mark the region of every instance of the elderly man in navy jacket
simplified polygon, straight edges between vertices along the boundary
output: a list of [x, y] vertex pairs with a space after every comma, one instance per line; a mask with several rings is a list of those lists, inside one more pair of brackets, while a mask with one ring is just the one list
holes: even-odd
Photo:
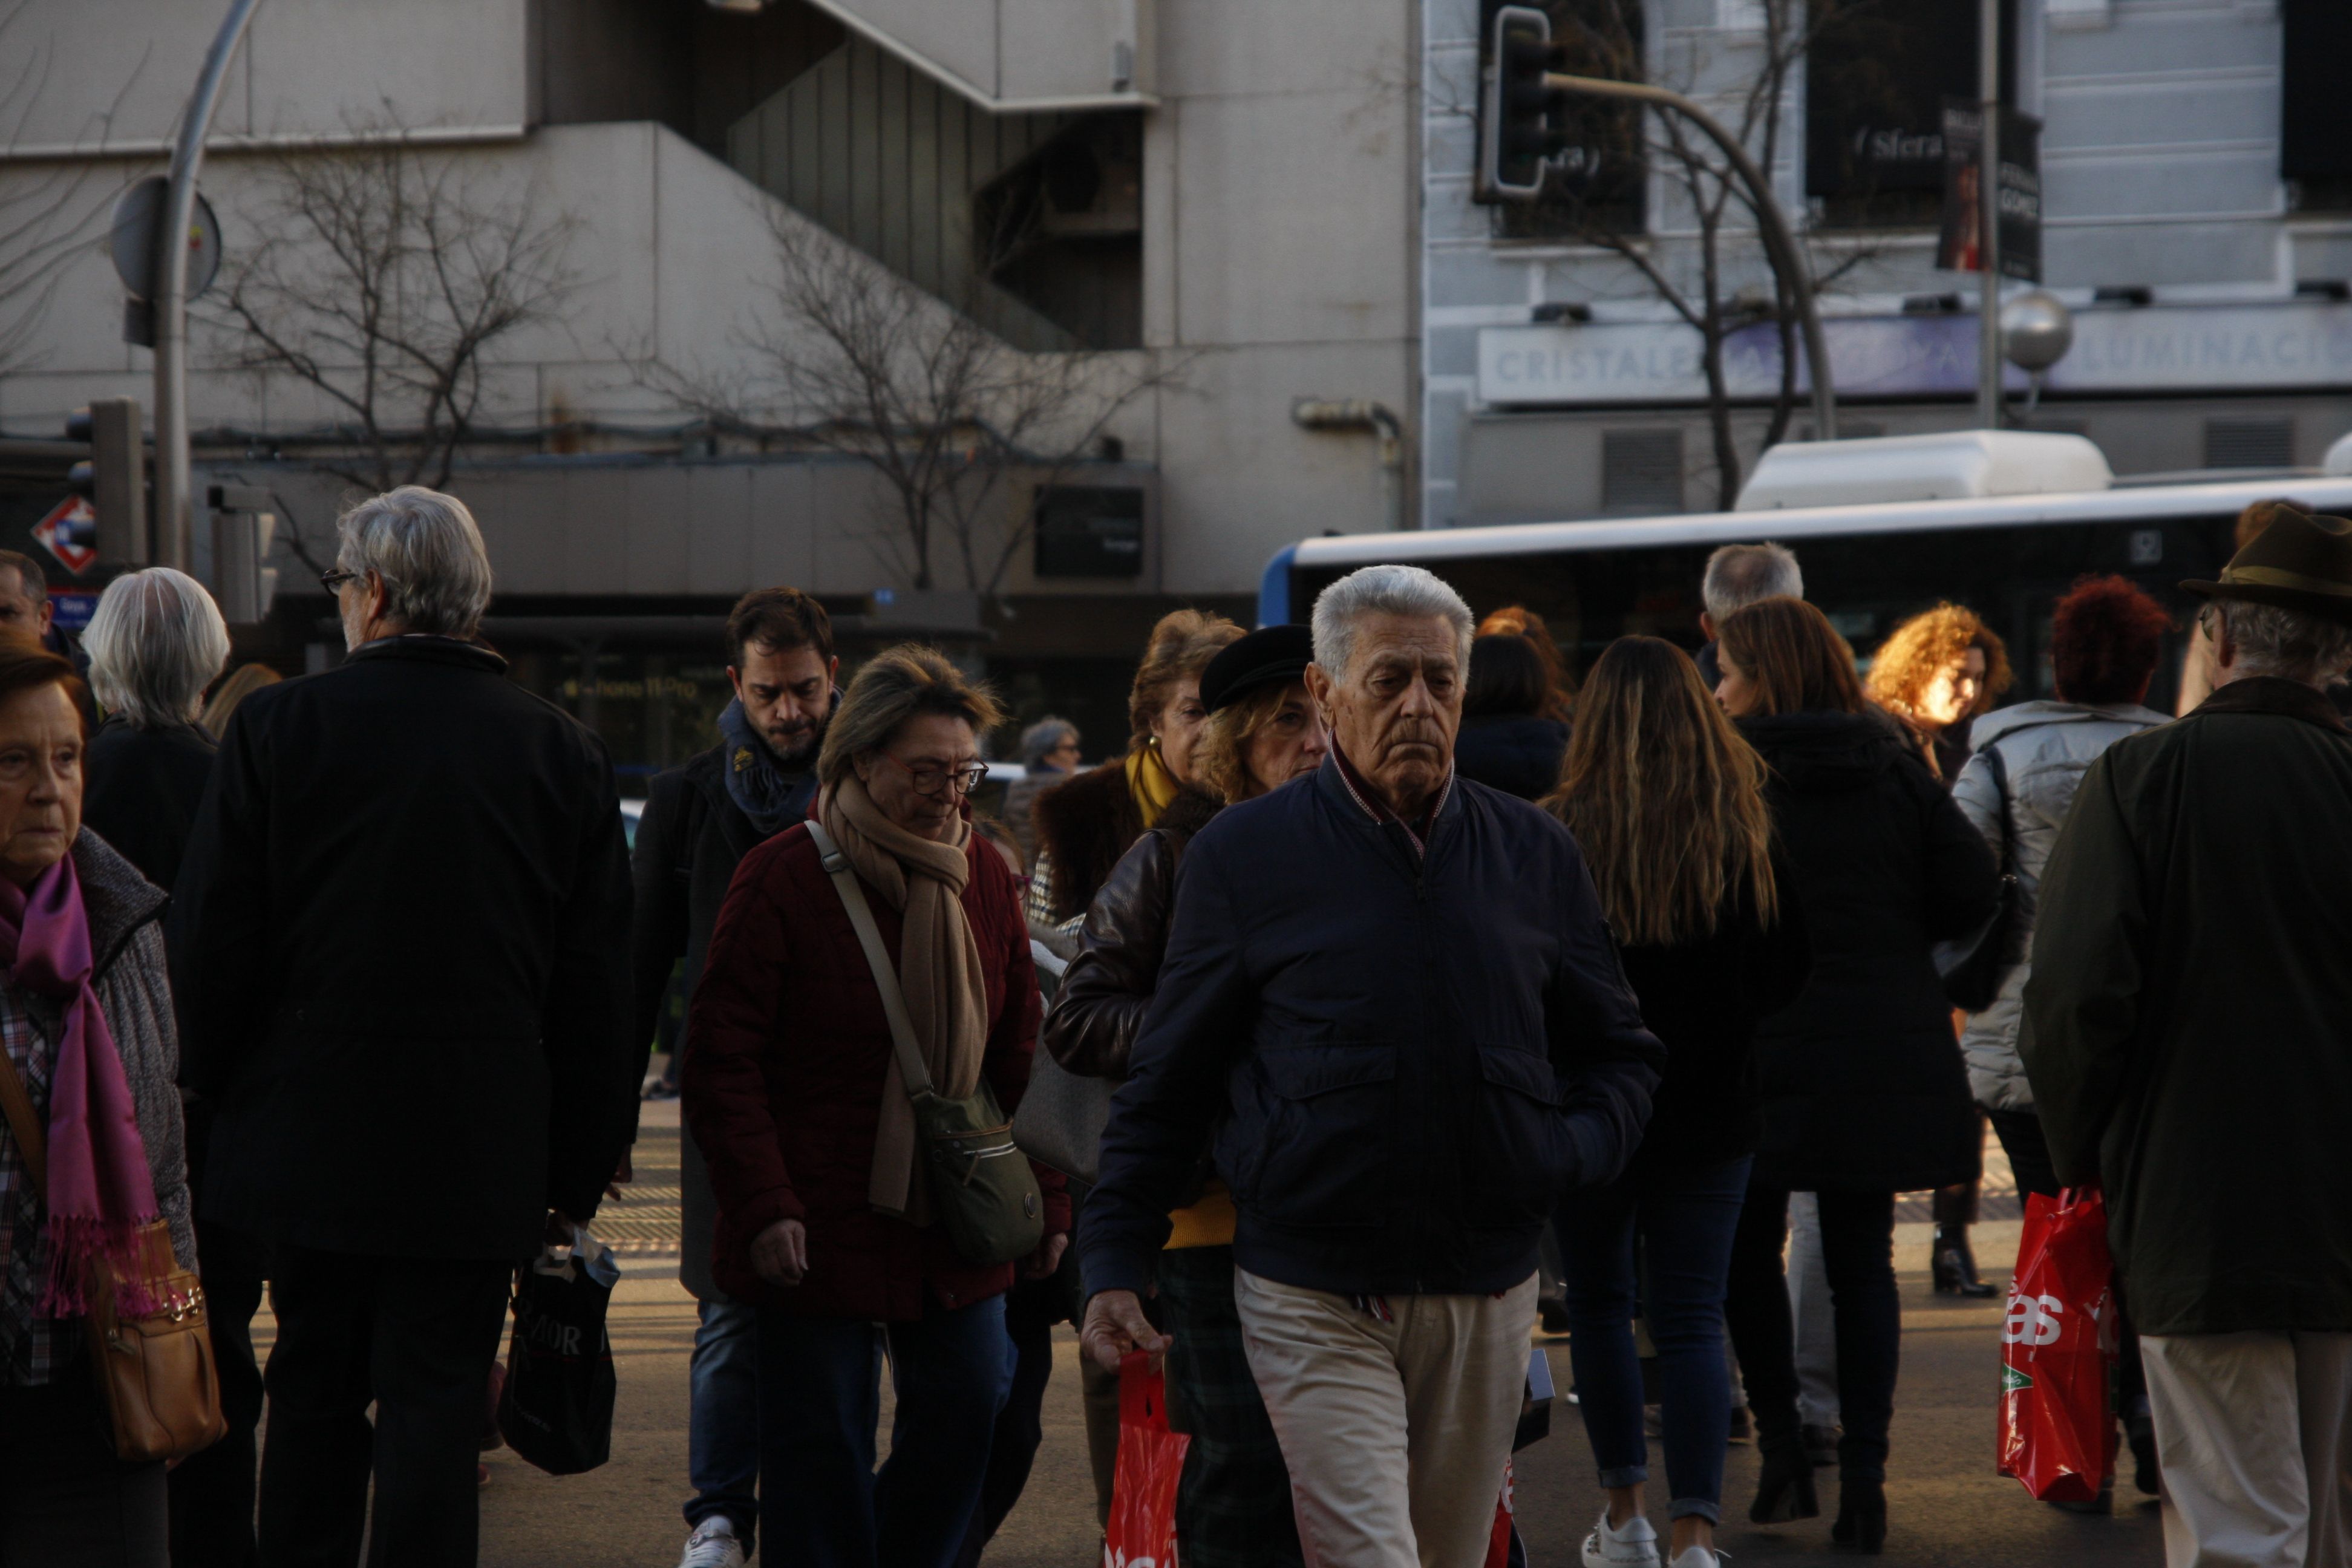
[[1103, 1363], [1166, 1347], [1139, 1301], [1204, 1145], [1236, 1203], [1236, 1292], [1247, 1353], [1290, 1469], [1303, 1545], [1318, 1568], [1470, 1568], [1483, 1561], [1520, 1399], [1535, 1301], [1538, 1236], [1565, 1190], [1612, 1179], [1638, 1144], [1664, 1052], [1641, 1022], [1577, 844], [1559, 821], [1524, 803], [1454, 775], [1451, 758], [1474, 620], [1459, 595], [1425, 570], [1370, 566], [1333, 584], [1316, 603], [1308, 684], [1334, 735], [1331, 755], [1314, 778], [1228, 808], [1193, 840], [1182, 866], [1160, 983], [1101, 1147], [1101, 1180], [1083, 1217], [1087, 1349]]

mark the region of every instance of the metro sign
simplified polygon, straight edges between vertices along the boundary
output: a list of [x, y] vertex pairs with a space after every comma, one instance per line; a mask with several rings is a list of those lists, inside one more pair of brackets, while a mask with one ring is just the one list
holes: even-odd
[[100, 558], [95, 547], [97, 518], [88, 500], [73, 496], [62, 502], [33, 527], [32, 536], [74, 575], [86, 573]]

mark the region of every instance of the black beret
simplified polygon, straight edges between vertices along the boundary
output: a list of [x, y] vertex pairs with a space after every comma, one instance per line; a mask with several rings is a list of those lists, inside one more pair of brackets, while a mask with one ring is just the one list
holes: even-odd
[[1203, 670], [1200, 685], [1202, 700], [1208, 712], [1215, 712], [1248, 692], [1271, 683], [1286, 683], [1299, 679], [1313, 657], [1311, 629], [1302, 625], [1282, 625], [1258, 628], [1222, 649]]

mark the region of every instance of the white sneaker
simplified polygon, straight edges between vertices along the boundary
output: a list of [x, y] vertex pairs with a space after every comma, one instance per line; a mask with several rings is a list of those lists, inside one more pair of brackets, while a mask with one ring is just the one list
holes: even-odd
[[689, 1537], [679, 1563], [679, 1568], [744, 1568], [746, 1554], [736, 1536], [731, 1523], [724, 1515], [709, 1518]]
[[1719, 1564], [1729, 1563], [1729, 1554], [1720, 1553], [1704, 1546], [1694, 1545], [1675, 1557], [1666, 1568], [1718, 1568]]
[[1582, 1545], [1583, 1568], [1660, 1568], [1661, 1559], [1655, 1531], [1646, 1517], [1637, 1514], [1617, 1530], [1609, 1525], [1606, 1509]]

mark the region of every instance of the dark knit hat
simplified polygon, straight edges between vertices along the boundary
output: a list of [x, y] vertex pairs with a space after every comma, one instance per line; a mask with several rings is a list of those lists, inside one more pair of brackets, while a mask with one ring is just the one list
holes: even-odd
[[1246, 635], [1217, 653], [1202, 674], [1200, 689], [1203, 707], [1212, 714], [1250, 691], [1271, 683], [1286, 683], [1299, 679], [1313, 658], [1311, 631], [1306, 625], [1284, 625], [1263, 627]]
[[2179, 584], [2184, 591], [2205, 599], [2233, 600], [2274, 605], [2352, 626], [2352, 520], [2326, 515], [2312, 515], [2282, 508], [2265, 529], [2231, 557], [2216, 582], [2187, 581]]

